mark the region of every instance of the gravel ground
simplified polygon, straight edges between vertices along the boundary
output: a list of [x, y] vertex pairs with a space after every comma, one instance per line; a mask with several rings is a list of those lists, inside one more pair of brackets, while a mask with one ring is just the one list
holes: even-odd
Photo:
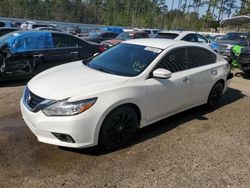
[[37, 142], [36, 138], [25, 124], [20, 115], [19, 102], [24, 86], [24, 82], [1, 84], [0, 89], [0, 187], [45, 187], [127, 187], [200, 187], [216, 187], [220, 188], [231, 187], [250, 188], [250, 130], [249, 126], [250, 118], [250, 78], [235, 77], [231, 82], [228, 91], [224, 94], [221, 105], [218, 109], [212, 112], [203, 107], [199, 107], [166, 119], [154, 124], [139, 131], [132, 145], [123, 149], [109, 153], [104, 153], [95, 148], [77, 150], [62, 148]]

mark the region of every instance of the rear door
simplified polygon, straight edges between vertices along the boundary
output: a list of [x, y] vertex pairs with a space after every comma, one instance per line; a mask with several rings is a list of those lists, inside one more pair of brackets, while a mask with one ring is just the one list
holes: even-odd
[[217, 56], [215, 54], [204, 48], [198, 47], [189, 47], [188, 50], [188, 65], [190, 69], [191, 73], [190, 79], [192, 86], [192, 88], [190, 98], [190, 105], [192, 105], [206, 102], [206, 100], [213, 85], [219, 74], [221, 65], [218, 63], [216, 63]]
[[66, 34], [57, 33], [53, 33], [52, 35], [55, 47], [48, 50], [45, 56], [44, 57], [45, 62], [67, 62], [72, 61], [76, 59], [78, 59], [79, 52], [79, 48], [72, 40], [71, 36]]

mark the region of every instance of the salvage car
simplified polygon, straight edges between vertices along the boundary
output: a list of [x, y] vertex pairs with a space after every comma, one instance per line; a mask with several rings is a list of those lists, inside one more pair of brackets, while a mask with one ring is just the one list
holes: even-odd
[[102, 45], [106, 48], [110, 48], [110, 47], [123, 41], [134, 39], [147, 38], [149, 38], [148, 34], [146, 32], [142, 31], [126, 31], [128, 32], [123, 32], [120, 34], [114, 39], [108, 40], [101, 42], [101, 46]]
[[230, 64], [208, 47], [194, 43], [162, 39], [136, 39], [120, 43], [98, 55], [89, 59], [55, 67], [36, 76], [28, 83], [21, 100], [22, 117], [31, 130], [41, 142], [67, 147], [80, 148], [93, 146], [98, 144], [107, 149], [115, 149], [128, 144], [132, 139], [137, 129], [144, 127], [169, 116], [199, 105], [206, 104], [213, 108], [217, 106], [222, 95], [227, 88], [230, 71]]
[[102, 52], [104, 48], [98, 44], [89, 43], [80, 39], [69, 34], [62, 33], [58, 32], [46, 31], [16, 31], [0, 37], [0, 80], [4, 80], [25, 78], [33, 76], [39, 72], [51, 67], [64, 63], [69, 62], [76, 60], [88, 58], [92, 56], [96, 53]]

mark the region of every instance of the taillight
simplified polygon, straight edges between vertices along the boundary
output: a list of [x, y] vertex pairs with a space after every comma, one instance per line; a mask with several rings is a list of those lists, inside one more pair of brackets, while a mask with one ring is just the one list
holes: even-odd
[[100, 53], [106, 50], [107, 49], [103, 46], [99, 46], [98, 48]]

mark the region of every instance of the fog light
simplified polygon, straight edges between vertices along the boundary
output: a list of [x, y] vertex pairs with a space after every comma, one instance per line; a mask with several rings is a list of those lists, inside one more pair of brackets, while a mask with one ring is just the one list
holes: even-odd
[[58, 139], [63, 142], [74, 143], [76, 143], [72, 137], [70, 135], [58, 133], [54, 133], [52, 132], [53, 135]]

